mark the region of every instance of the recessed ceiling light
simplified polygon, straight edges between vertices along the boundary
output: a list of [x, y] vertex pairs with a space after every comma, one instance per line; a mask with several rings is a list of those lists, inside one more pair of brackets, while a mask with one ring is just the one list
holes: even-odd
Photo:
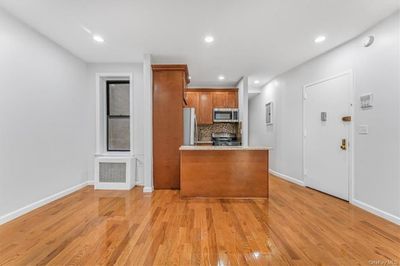
[[326, 39], [326, 37], [322, 35], [318, 36], [317, 39], [316, 37], [314, 41], [316, 42], [314, 43], [321, 43], [325, 41]]
[[103, 37], [99, 35], [93, 35], [93, 40], [94, 40], [99, 43], [103, 43], [104, 41]]
[[255, 84], [259, 84], [261, 82], [259, 80], [255, 80], [254, 83]]
[[212, 43], [214, 41], [214, 37], [209, 35], [210, 36], [206, 36], [204, 39], [205, 42], [208, 43]]
[[221, 75], [219, 76], [218, 77], [219, 80], [224, 80], [226, 78], [222, 75]]

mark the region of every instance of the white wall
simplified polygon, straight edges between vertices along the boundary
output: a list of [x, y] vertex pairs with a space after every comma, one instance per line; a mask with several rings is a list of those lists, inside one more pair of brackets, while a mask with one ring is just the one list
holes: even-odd
[[127, 63], [125, 64], [88, 64], [88, 88], [90, 91], [90, 99], [88, 103], [90, 107], [90, 115], [91, 137], [90, 144], [92, 148], [92, 152], [91, 165], [89, 166], [90, 172], [89, 176], [92, 181], [94, 178], [94, 155], [96, 151], [96, 128], [95, 124], [96, 118], [96, 73], [102, 73], [110, 74], [117, 73], [132, 73], [133, 79], [133, 96], [134, 100], [133, 105], [133, 114], [132, 118], [134, 123], [133, 138], [133, 153], [138, 161], [137, 167], [136, 184], [144, 184], [143, 176], [144, 150], [144, 88], [143, 79], [143, 63]]
[[144, 127], [144, 192], [151, 192], [154, 190], [153, 183], [153, 131], [152, 127], [153, 97], [153, 90], [152, 63], [152, 56], [149, 54], [145, 54], [144, 57], [143, 71], [144, 87], [144, 120], [145, 118]]
[[[91, 148], [90, 137], [92, 119], [89, 115], [89, 108], [88, 101], [90, 94], [86, 85], [87, 77], [87, 65], [63, 49], [10, 16], [0, 9], [0, 82], [1, 86], [0, 105], [0, 224], [38, 205], [29, 205], [52, 195], [78, 185], [87, 183], [88, 177], [88, 161]], [[30, 206], [18, 212], [14, 212], [28, 205]]]
[[[270, 162], [270, 168], [274, 171], [287, 176], [297, 182], [303, 182], [302, 167], [302, 92], [303, 86], [312, 82], [352, 69], [354, 74], [354, 102], [355, 106], [354, 123], [355, 128], [354, 153], [354, 188], [353, 203], [394, 221], [400, 223], [400, 77], [400, 37], [399, 12], [387, 19], [348, 43], [295, 68], [279, 76], [264, 87], [261, 94], [253, 98], [249, 105], [249, 131], [250, 145], [267, 145], [272, 147]], [[374, 106], [372, 110], [364, 111], [360, 109], [359, 96], [370, 92], [374, 93]], [[275, 121], [273, 126], [265, 126], [265, 102], [274, 101]], [[361, 42], [363, 38], [371, 34], [375, 36], [375, 43], [369, 48], [362, 47]], [[370, 135], [357, 135], [357, 127], [364, 124], [369, 125]]]
[[241, 138], [242, 146], [248, 146], [249, 142], [248, 143], [249, 138], [248, 133], [248, 89], [248, 77], [242, 77], [242, 78], [238, 83], [236, 86], [238, 87], [238, 95], [239, 105], [238, 103], [239, 111], [239, 119], [241, 122]]

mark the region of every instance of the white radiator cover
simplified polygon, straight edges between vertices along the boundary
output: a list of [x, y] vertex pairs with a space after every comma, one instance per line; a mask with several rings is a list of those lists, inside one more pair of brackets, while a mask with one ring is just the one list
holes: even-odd
[[134, 159], [129, 157], [99, 157], [95, 159], [95, 189], [112, 190], [129, 190], [135, 186], [135, 181], [136, 179], [135, 174]]

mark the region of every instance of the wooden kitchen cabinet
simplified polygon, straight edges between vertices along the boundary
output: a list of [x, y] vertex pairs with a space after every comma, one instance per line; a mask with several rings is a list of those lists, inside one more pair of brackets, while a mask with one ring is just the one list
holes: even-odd
[[256, 197], [267, 198], [269, 191], [269, 176], [267, 171], [269, 162], [269, 149], [262, 147], [252, 148], [232, 147], [215, 149], [204, 147], [193, 146], [191, 147], [181, 147], [181, 186], [180, 197], [202, 197], [231, 198], [240, 197], [247, 198]]
[[200, 125], [208, 125], [213, 124], [213, 108], [238, 108], [238, 91], [236, 88], [232, 88], [226, 89], [222, 88], [212, 89], [210, 88], [198, 89], [186, 89], [185, 98], [187, 103], [187, 107], [191, 107], [195, 108], [197, 117], [197, 123]]
[[213, 108], [238, 108], [238, 92], [236, 91], [218, 91], [213, 93]]
[[152, 65], [153, 75], [153, 177], [155, 189], [180, 189], [180, 156], [179, 149], [183, 142], [183, 112], [182, 103], [186, 86], [189, 81], [188, 76], [187, 65]]
[[188, 91], [187, 93], [186, 91], [186, 100], [187, 106], [185, 107], [191, 108], [195, 108], [195, 111], [197, 115], [199, 111], [199, 93], [197, 92]]
[[225, 92], [215, 91], [217, 92], [213, 92], [213, 108], [226, 108], [227, 104], [227, 96], [226, 98], [227, 93]]
[[198, 110], [197, 123], [200, 125], [204, 125], [213, 124], [213, 93], [211, 92], [199, 92], [199, 106]]
[[205, 125], [212, 124], [213, 122], [212, 111], [213, 113], [213, 103], [212, 96], [213, 98], [212, 92], [192, 91], [187, 91], [186, 93], [186, 97], [187, 107], [194, 108], [196, 113], [197, 119], [197, 123], [200, 125]]
[[237, 91], [235, 92], [226, 92], [226, 104], [227, 108], [238, 108], [238, 93]]

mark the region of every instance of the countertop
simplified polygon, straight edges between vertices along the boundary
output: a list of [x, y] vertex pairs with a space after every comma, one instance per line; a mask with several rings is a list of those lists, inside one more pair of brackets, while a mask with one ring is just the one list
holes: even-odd
[[179, 150], [222, 150], [270, 150], [270, 148], [269, 147], [261, 146], [253, 146], [255, 147], [249, 146], [181, 146]]

